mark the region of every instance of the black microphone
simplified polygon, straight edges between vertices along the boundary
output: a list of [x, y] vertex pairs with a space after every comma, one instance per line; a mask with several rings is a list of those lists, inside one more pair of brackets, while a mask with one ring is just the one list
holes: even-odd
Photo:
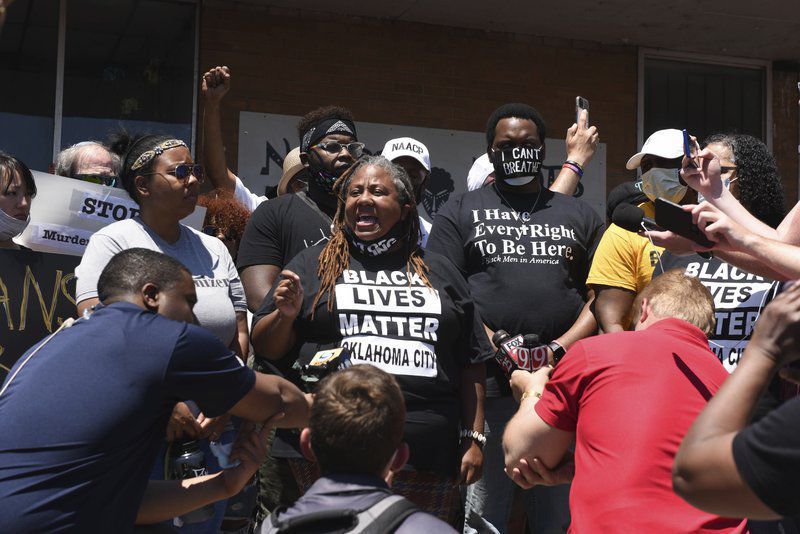
[[532, 348], [536, 347], [540, 345], [540, 337], [536, 334], [526, 334], [523, 338], [522, 346], [526, 348]]
[[[642, 223], [649, 230], [661, 231], [665, 230], [657, 224], [653, 219], [645, 216], [644, 211], [640, 207], [625, 203], [617, 205], [612, 215], [612, 222], [618, 226], [626, 230], [637, 233], [643, 230]], [[709, 259], [713, 256], [707, 252], [697, 252], [698, 255], [705, 259]]]
[[663, 230], [653, 219], [645, 216], [645, 211], [636, 206], [626, 203], [622, 203], [616, 207], [612, 215], [612, 222], [623, 229], [636, 233], [642, 230], [642, 223], [650, 230], [655, 230], [659, 231]]
[[507, 377], [510, 377], [513, 371], [520, 369], [520, 365], [515, 356], [515, 348], [521, 346], [524, 338], [520, 335], [512, 336], [504, 330], [497, 330], [492, 337], [492, 342], [497, 348], [494, 358], [497, 363], [502, 369]]

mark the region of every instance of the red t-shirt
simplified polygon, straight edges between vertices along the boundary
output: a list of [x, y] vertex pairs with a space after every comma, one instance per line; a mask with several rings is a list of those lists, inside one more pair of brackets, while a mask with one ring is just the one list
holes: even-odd
[[709, 349], [706, 336], [695, 326], [678, 319], [665, 319], [654, 324], [644, 331], [615, 333], [590, 338], [574, 344], [558, 365], [540, 400], [535, 405], [536, 412], [549, 426], [576, 433], [575, 474], [570, 495], [571, 533], [617, 532], [678, 533], [747, 532], [744, 520], [720, 518], [692, 507], [672, 491], [671, 468], [680, 443], [694, 420], [729, 374]]

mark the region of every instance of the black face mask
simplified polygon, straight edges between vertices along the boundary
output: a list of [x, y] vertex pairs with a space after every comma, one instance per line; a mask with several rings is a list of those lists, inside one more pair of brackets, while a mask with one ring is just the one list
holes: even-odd
[[322, 168], [320, 159], [318, 155], [314, 154], [309, 157], [308, 174], [313, 181], [329, 195], [333, 195], [333, 186], [335, 182], [349, 167], [343, 166], [339, 167], [332, 173]]
[[538, 148], [526, 147], [514, 147], [496, 151], [492, 150], [490, 155], [495, 171], [495, 178], [511, 186], [522, 186], [528, 184], [536, 177], [541, 178], [541, 166], [543, 158], [543, 147]]
[[373, 240], [363, 240], [357, 237], [352, 229], [345, 225], [343, 229], [346, 237], [351, 244], [358, 249], [361, 253], [372, 256], [378, 256], [387, 252], [398, 242], [405, 239], [404, 221], [400, 220], [383, 236]]

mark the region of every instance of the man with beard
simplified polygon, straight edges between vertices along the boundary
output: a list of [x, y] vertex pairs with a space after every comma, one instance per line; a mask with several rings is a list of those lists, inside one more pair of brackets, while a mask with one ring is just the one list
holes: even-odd
[[300, 140], [300, 158], [309, 176], [308, 191], [278, 197], [260, 205], [253, 213], [247, 225], [240, 245], [237, 265], [244, 285], [248, 306], [251, 311], [256, 311], [283, 268], [297, 253], [308, 247], [329, 239], [332, 219], [336, 209], [336, 199], [332, 191], [333, 182], [362, 154], [364, 145], [357, 142], [356, 131], [352, 115], [349, 110], [339, 107], [329, 106], [314, 110], [302, 117], [298, 125]]
[[[363, 144], [357, 142], [356, 130], [350, 110], [339, 107], [329, 106], [314, 110], [303, 116], [297, 126], [300, 139], [300, 157], [308, 176], [308, 190], [280, 196], [260, 204], [253, 213], [247, 224], [239, 247], [237, 263], [250, 311], [257, 311], [279, 274], [294, 256], [306, 248], [329, 239], [337, 202], [332, 190], [334, 181], [350, 167], [363, 151]], [[268, 462], [262, 469], [261, 509], [264, 514], [279, 504], [290, 505], [300, 496], [290, 465], [290, 459], [302, 459], [298, 436], [290, 432], [278, 431], [271, 448], [272, 463]], [[296, 384], [300, 384], [299, 374], [291, 368], [297, 357], [297, 350], [293, 349], [280, 361], [270, 362], [256, 354], [253, 368], [262, 372], [282, 375]]]
[[[585, 282], [603, 227], [602, 220], [589, 205], [573, 197], [550, 191], [543, 185], [541, 167], [545, 154], [546, 125], [539, 112], [526, 104], [506, 104], [494, 111], [487, 124], [487, 155], [494, 165], [496, 180], [493, 184], [453, 198], [437, 213], [427, 248], [451, 259], [465, 277], [489, 336], [501, 329], [512, 334], [536, 334], [544, 345], [537, 353], [558, 358], [573, 343], [596, 332], [596, 323], [589, 307], [593, 297]], [[501, 442], [503, 428], [517, 409], [506, 378], [498, 365], [490, 360], [487, 364], [486, 443], [484, 450], [484, 477], [467, 489], [465, 532], [506, 532], [514, 486], [505, 475]], [[534, 533], [566, 530], [569, 519], [566, 485], [552, 488], [536, 488], [525, 496], [535, 498], [535, 516], [531, 529]], [[583, 169], [590, 157], [569, 153], [565, 166]]]

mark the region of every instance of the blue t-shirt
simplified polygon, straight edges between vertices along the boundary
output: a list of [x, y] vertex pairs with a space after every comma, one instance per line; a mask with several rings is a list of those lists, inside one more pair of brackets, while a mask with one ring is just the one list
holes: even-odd
[[[57, 334], [23, 366], [0, 399], [0, 530], [7, 532], [53, 532], [65, 530], [85, 532], [131, 531], [158, 451], [164, 439], [166, 424], [176, 402], [192, 398], [208, 417], [226, 413], [254, 386], [255, 376], [214, 335], [201, 327], [171, 320], [126, 302], [99, 308], [94, 314]], [[9, 379], [27, 356], [26, 352], [8, 375]]]

